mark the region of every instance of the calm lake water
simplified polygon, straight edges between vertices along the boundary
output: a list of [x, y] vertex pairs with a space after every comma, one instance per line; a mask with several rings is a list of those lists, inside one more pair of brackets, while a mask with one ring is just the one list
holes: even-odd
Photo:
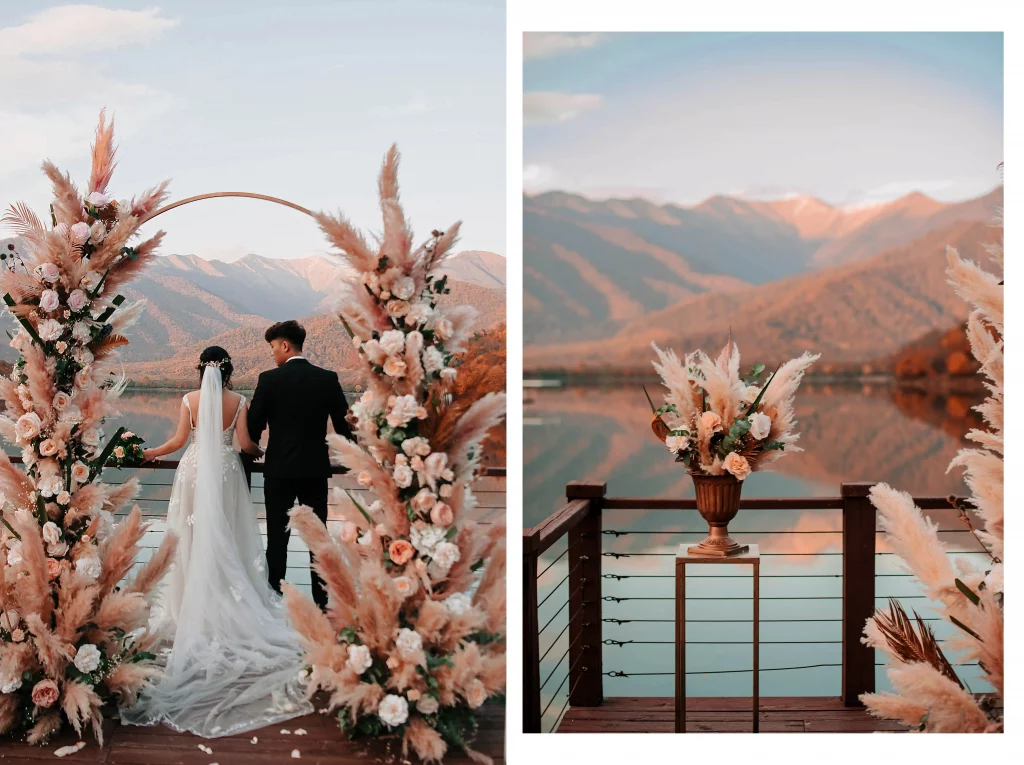
[[[839, 496], [842, 481], [883, 481], [915, 495], [940, 496], [966, 493], [958, 470], [946, 476], [946, 466], [963, 443], [961, 437], [973, 423], [969, 409], [983, 396], [945, 397], [894, 389], [891, 385], [807, 385], [799, 393], [797, 411], [803, 452], [788, 454], [777, 463], [777, 472], [754, 474], [744, 482], [744, 497]], [[651, 412], [639, 384], [527, 389], [524, 411], [524, 524], [534, 527], [563, 504], [565, 482], [586, 479], [608, 482], [608, 496], [693, 497], [692, 481], [650, 432]], [[837, 695], [840, 691], [840, 667], [841, 658], [841, 511], [743, 511], [729, 527], [735, 538], [759, 544], [763, 556], [761, 594], [761, 695]], [[603, 551], [625, 557], [602, 557], [602, 595], [622, 600], [603, 603], [604, 622], [604, 638], [627, 643], [604, 646], [604, 672], [625, 671], [630, 677], [604, 677], [606, 696], [672, 696], [675, 552], [679, 544], [700, 542], [708, 528], [696, 511], [605, 511]], [[688, 643], [688, 666], [691, 671], [750, 670], [752, 590], [749, 566], [688, 570]], [[552, 595], [540, 608], [540, 625], [555, 619], [542, 633], [542, 681], [555, 669], [544, 696], [546, 705], [566, 670], [555, 665], [568, 647], [568, 633], [553, 641], [565, 625], [566, 610], [555, 616], [567, 597], [565, 557], [541, 577], [539, 599]], [[905, 607], [933, 616], [912, 580], [902, 575], [892, 555], [876, 557], [877, 594], [902, 596]], [[751, 672], [690, 675], [687, 694], [697, 696], [750, 695]], [[966, 531], [942, 535], [952, 549], [978, 550], [977, 544]], [[933, 513], [941, 528], [961, 529], [952, 510]], [[549, 725], [562, 706], [567, 688], [563, 686], [545, 718]], [[566, 549], [564, 539], [549, 550], [540, 572]], [[975, 691], [975, 667], [961, 669]], [[879, 689], [886, 687], [884, 670], [878, 668]], [[941, 638], [947, 625], [932, 623]], [[775, 672], [772, 667], [809, 667]], [[653, 397], [659, 384], [647, 385]]]

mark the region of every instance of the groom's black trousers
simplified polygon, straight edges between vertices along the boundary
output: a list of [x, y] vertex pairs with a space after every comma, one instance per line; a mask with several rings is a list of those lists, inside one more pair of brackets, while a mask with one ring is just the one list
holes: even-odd
[[[266, 552], [269, 583], [274, 590], [281, 593], [281, 581], [285, 578], [287, 566], [287, 551], [290, 532], [287, 526], [289, 518], [288, 514], [296, 502], [310, 507], [326, 526], [328, 511], [328, 478], [293, 478], [266, 476], [264, 484], [264, 489], [267, 524], [267, 545]], [[311, 586], [313, 599], [322, 610], [326, 609], [328, 599], [323, 581], [311, 567]], [[311, 565], [313, 556], [310, 552]]]

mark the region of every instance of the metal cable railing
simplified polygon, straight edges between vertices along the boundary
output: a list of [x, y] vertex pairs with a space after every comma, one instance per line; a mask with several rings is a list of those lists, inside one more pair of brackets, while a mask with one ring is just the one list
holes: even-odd
[[[671, 538], [706, 535], [706, 530], [601, 528], [602, 512], [643, 512], [648, 520], [662, 510], [695, 509], [694, 500], [605, 499], [603, 486], [569, 484], [569, 504], [536, 527], [524, 531], [524, 560], [538, 552], [526, 543], [548, 549], [555, 539], [568, 538], [566, 549], [545, 564], [539, 575], [558, 570], [559, 587], [570, 581], [575, 584], [565, 603], [535, 626], [538, 633], [561, 627], [558, 659], [554, 667], [545, 668], [543, 683], [531, 684], [524, 663], [525, 690], [552, 687], [557, 679], [556, 696], [570, 689], [560, 712], [554, 697], [545, 693], [544, 705], [534, 707], [545, 718], [543, 726], [530, 727], [530, 702], [524, 702], [528, 731], [557, 731], [562, 717], [576, 707], [600, 705], [604, 693], [600, 678], [619, 679], [674, 676], [674, 671], [658, 671], [658, 666], [600, 668], [597, 678], [588, 675], [583, 660], [585, 650], [590, 650], [586, 665], [601, 665], [601, 651], [639, 649], [644, 664], [662, 662], [659, 652], [643, 653], [649, 647], [676, 645], [668, 635], [650, 634], [646, 625], [674, 624], [675, 619], [648, 612], [644, 603], [664, 613], [663, 603], [676, 601], [674, 596], [657, 592], [658, 582], [675, 578], [672, 574], [648, 571], [656, 559], [677, 557]], [[847, 518], [874, 511], [867, 498], [867, 485], [844, 485], [842, 497], [745, 500], [741, 508], [841, 511], [842, 528], [831, 527], [834, 521], [819, 529], [737, 529], [733, 533], [751, 539], [765, 535], [768, 549], [759, 555], [775, 562], [761, 578], [775, 583], [805, 581], [810, 589], [770, 592], [757, 597], [768, 604], [821, 604], [804, 617], [782, 611], [759, 618], [759, 623], [780, 627], [758, 643], [767, 646], [805, 648], [812, 661], [781, 662], [759, 670], [768, 673], [837, 668], [843, 672], [844, 701], [874, 686], [862, 669], [883, 666], [859, 640], [866, 619], [891, 596], [875, 592], [874, 581], [893, 583], [887, 589], [897, 601], [930, 601], [921, 591], [899, 593], [899, 584], [915, 578], [911, 574], [886, 570], [897, 553], [874, 549], [880, 532], [872, 522], [866, 530], [862, 521], [847, 529]], [[750, 618], [734, 618], [715, 613], [700, 613], [699, 604], [753, 602], [753, 595], [728, 589], [731, 579], [749, 581], [749, 577], [714, 574], [687, 576], [727, 590], [717, 593], [697, 591], [686, 599], [698, 602], [698, 610], [686, 623], [716, 626], [751, 624]], [[848, 537], [855, 532], [861, 549], [868, 540], [869, 558], [858, 552], [854, 573], [866, 572], [855, 579], [832, 570], [829, 561], [841, 560], [846, 571], [851, 547]], [[686, 645], [727, 648], [753, 644], [741, 636], [728, 635], [717, 641], [706, 635]], [[779, 549], [777, 544], [787, 539], [824, 540], [815, 552]], [[753, 669], [725, 668], [686, 671], [693, 676], [750, 674]], [[927, 497], [915, 499], [923, 510], [949, 509], [946, 498]], [[786, 571], [786, 560], [801, 561], [811, 559], [822, 562], [805, 572]], [[616, 543], [657, 537], [656, 548], [624, 549]], [[587, 534], [594, 534], [609, 544], [587, 547], [588, 558], [573, 554], [587, 544]], [[825, 652], [842, 645], [844, 658], [837, 662], [824, 655], [816, 662], [817, 645]], [[952, 557], [989, 555], [985, 549], [962, 549], [949, 552]], [[567, 557], [585, 580], [585, 584], [566, 573], [564, 562]], [[600, 582], [623, 585], [626, 591], [600, 593]], [[945, 528], [938, 531], [947, 537], [972, 533], [966, 528]], [[600, 635], [602, 625], [625, 630], [627, 634]], [[801, 627], [819, 625], [824, 632], [816, 635]], [[977, 662], [957, 663], [950, 657], [954, 667], [977, 667]], [[567, 631], [574, 639], [568, 648], [563, 641]], [[827, 606], [841, 603], [842, 616]], [[924, 616], [927, 623], [947, 621], [941, 618]], [[839, 594], [825, 583], [841, 583]], [[939, 643], [948, 642], [940, 631]], [[628, 634], [631, 627], [643, 634]], [[550, 602], [550, 592], [540, 604]], [[877, 561], [878, 571], [869, 561]], [[578, 640], [586, 632], [587, 640]]]

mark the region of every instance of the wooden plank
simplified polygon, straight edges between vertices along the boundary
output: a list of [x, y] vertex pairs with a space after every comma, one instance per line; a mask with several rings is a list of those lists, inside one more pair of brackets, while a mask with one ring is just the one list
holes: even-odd
[[540, 659], [538, 603], [538, 586], [537, 588], [539, 532], [528, 530], [523, 533], [523, 722], [524, 733], [541, 733]]
[[[761, 711], [784, 711], [788, 710], [807, 711], [819, 710], [823, 711], [838, 710], [861, 713], [861, 710], [847, 708], [839, 697], [822, 696], [818, 697], [761, 697]], [[670, 697], [633, 697], [607, 696], [598, 710], [608, 710], [611, 714], [618, 710], [628, 710], [637, 709], [653, 711], [674, 709], [674, 699]], [[688, 710], [701, 711], [730, 711], [749, 710], [751, 701], [750, 697], [691, 697], [687, 699]]]
[[569, 502], [561, 509], [541, 524], [532, 530], [539, 532], [537, 552], [539, 556], [552, 546], [563, 535], [573, 528], [585, 518], [589, 512], [589, 499], [580, 499]]

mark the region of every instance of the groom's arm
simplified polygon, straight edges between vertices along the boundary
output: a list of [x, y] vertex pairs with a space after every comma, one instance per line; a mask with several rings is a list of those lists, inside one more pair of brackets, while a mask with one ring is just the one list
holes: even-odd
[[346, 419], [348, 409], [346, 400], [337, 374], [332, 372], [329, 383], [331, 388], [330, 395], [330, 417], [335, 433], [349, 439], [353, 438], [350, 426]]
[[247, 421], [249, 437], [255, 444], [259, 443], [267, 424], [268, 383], [265, 372], [260, 374], [249, 408]]

